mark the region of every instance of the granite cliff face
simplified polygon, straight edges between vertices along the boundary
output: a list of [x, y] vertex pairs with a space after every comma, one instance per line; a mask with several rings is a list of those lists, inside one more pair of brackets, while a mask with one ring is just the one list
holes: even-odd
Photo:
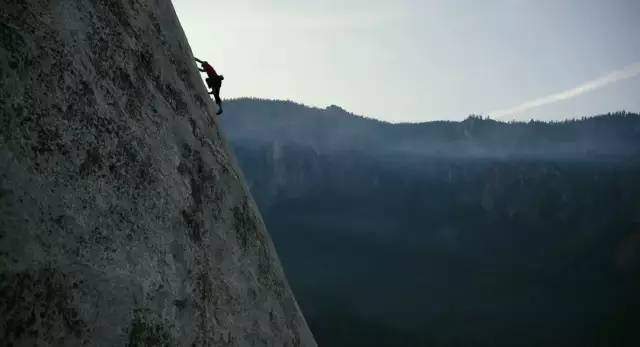
[[267, 231], [213, 116], [214, 109], [193, 62], [192, 53], [169, 0], [17, 1], [4, 1], [0, 15], [0, 341], [15, 345], [90, 345], [283, 346], [316, 345], [289, 287]]

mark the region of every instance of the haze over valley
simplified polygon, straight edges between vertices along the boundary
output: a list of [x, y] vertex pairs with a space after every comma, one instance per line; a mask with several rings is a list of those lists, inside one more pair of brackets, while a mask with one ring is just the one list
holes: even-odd
[[639, 341], [633, 326], [639, 322], [640, 258], [640, 114], [620, 113], [558, 123], [531, 122], [509, 124], [473, 116], [461, 122], [434, 122], [415, 124], [391, 124], [357, 116], [338, 107], [310, 108], [293, 102], [240, 99], [227, 104], [233, 117], [224, 117], [222, 123], [276, 245], [293, 290], [320, 346], [635, 346]]

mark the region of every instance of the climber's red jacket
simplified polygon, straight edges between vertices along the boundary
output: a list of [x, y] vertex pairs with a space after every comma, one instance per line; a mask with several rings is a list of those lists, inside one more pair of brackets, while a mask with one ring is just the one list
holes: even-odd
[[209, 64], [205, 62], [202, 65], [203, 70], [207, 73], [208, 77], [213, 78], [218, 78], [219, 76], [213, 67]]

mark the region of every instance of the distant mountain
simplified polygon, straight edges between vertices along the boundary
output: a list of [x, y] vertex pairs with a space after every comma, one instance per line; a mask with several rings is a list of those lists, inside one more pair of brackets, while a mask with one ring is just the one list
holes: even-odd
[[419, 154], [437, 157], [541, 157], [549, 158], [558, 157], [640, 156], [640, 115], [622, 112], [569, 121], [550, 123], [535, 121], [527, 123], [508, 123], [472, 116], [461, 122], [444, 121], [392, 124], [352, 114], [337, 106], [330, 106], [324, 109], [308, 107], [288, 101], [273, 101], [253, 99], [239, 99], [228, 103], [229, 114], [223, 118], [223, 125], [231, 133], [233, 141], [247, 143], [293, 143], [310, 147], [320, 153], [332, 151], [361, 151], [392, 154], [399, 152]]
[[320, 345], [342, 346], [640, 346], [635, 327], [640, 323], [640, 166], [640, 115], [619, 113], [560, 123], [529, 122], [509, 124], [473, 117], [461, 122], [433, 122], [417, 124], [390, 124], [350, 114], [339, 107], [311, 108], [290, 102], [241, 99], [228, 103], [222, 124], [270, 230], [293, 289]]

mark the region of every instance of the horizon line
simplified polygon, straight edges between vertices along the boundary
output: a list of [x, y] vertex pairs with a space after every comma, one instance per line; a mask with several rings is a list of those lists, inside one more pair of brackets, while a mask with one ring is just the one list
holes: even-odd
[[508, 120], [491, 117], [490, 115], [474, 114], [470, 114], [461, 120], [441, 119], [434, 119], [422, 121], [402, 121], [394, 122], [352, 112], [339, 105], [333, 104], [325, 106], [314, 106], [290, 99], [281, 99], [264, 97], [242, 96], [228, 98], [225, 102], [245, 101], [282, 102], [304, 107], [311, 109], [326, 110], [332, 107], [336, 107], [342, 110], [349, 115], [370, 120], [391, 124], [420, 124], [438, 122], [461, 123], [471, 118], [475, 118], [483, 120], [488, 120], [506, 124], [525, 124], [533, 122], [546, 123], [551, 124], [555, 123], [574, 122], [605, 116], [632, 115], [640, 116], [640, 112], [624, 110], [611, 111], [604, 113], [596, 113], [584, 116], [566, 117], [562, 119], [556, 119], [545, 120], [532, 118], [527, 120], [519, 119], [514, 119]]

